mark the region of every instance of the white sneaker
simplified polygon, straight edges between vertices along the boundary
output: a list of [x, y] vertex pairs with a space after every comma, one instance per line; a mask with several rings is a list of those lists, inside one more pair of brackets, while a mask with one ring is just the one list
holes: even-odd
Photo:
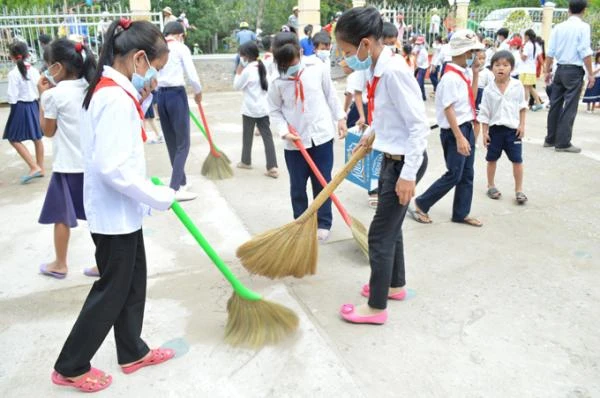
[[191, 182], [187, 182], [187, 184], [185, 185], [180, 185], [180, 190], [183, 191], [189, 191], [190, 188], [191, 190], [192, 184]]
[[198, 195], [195, 193], [187, 191], [184, 191], [180, 189], [180, 190], [175, 193], [175, 198], [178, 202], [187, 201], [193, 200], [197, 198]]
[[324, 229], [318, 229], [317, 233], [318, 241], [322, 243], [326, 242], [329, 238], [330, 234], [330, 230]]

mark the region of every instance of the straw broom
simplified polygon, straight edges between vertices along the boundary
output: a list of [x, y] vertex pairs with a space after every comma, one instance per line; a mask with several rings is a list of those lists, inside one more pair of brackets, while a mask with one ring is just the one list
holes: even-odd
[[[245, 287], [235, 276], [202, 235], [178, 202], [174, 202], [171, 208], [209, 257], [233, 287], [234, 291], [227, 304], [228, 318], [225, 330], [225, 341], [232, 345], [239, 345], [255, 347], [276, 343], [296, 330], [299, 322], [298, 316], [291, 310], [279, 304], [264, 300], [261, 295]], [[152, 176], [152, 182], [157, 185], [163, 185], [159, 178]]]
[[[206, 132], [202, 124], [194, 114], [190, 111], [189, 114], [191, 119], [199, 130], [200, 130], [204, 137], [208, 140], [208, 137]], [[221, 157], [223, 157], [227, 162], [227, 163], [231, 164], [231, 161], [226, 155], [223, 151], [221, 151], [217, 145], [213, 143], [214, 145], [215, 151], [219, 153]]]
[[258, 235], [238, 248], [236, 253], [243, 265], [249, 272], [268, 277], [272, 279], [288, 276], [293, 276], [299, 278], [309, 274], [314, 274], [316, 270], [318, 252], [317, 231], [317, 211], [346, 177], [358, 162], [368, 153], [375, 138], [374, 133], [369, 136], [366, 145], [358, 148], [345, 166], [319, 194], [304, 213], [297, 219], [279, 228], [268, 231]]
[[198, 104], [198, 106], [202, 120], [206, 130], [206, 136], [209, 142], [210, 148], [210, 152], [203, 164], [201, 172], [202, 175], [212, 180], [219, 180], [233, 177], [233, 172], [228, 158], [223, 156], [221, 152], [217, 150], [213, 142], [209, 127], [201, 104]]
[[[366, 228], [360, 221], [349, 215], [335, 194], [333, 192], [330, 197], [347, 225], [350, 229], [354, 238], [362, 252], [368, 257], [368, 234]], [[301, 141], [297, 139], [294, 143], [301, 153], [319, 182], [324, 188], [327, 184], [327, 182], [310, 156]], [[298, 132], [292, 125], [288, 124], [288, 129], [291, 134], [298, 136]]]

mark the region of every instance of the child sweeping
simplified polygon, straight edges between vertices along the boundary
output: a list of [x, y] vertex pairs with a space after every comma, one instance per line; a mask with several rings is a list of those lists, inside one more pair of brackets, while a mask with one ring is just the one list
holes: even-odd
[[[286, 140], [285, 149], [285, 158], [290, 178], [290, 191], [294, 218], [298, 218], [308, 208], [308, 199], [306, 189], [307, 179], [311, 179], [313, 198], [323, 189], [321, 185], [311, 171], [309, 166], [293, 142], [300, 139], [326, 180], [330, 182], [333, 163], [333, 143], [336, 130], [340, 139], [345, 137], [347, 131], [345, 114], [339, 103], [329, 74], [323, 63], [317, 62], [306, 65], [301, 62], [300, 46], [296, 35], [290, 32], [281, 32], [274, 37], [273, 48], [274, 56], [280, 76], [270, 84], [268, 97], [271, 120], [280, 136]], [[332, 223], [331, 199], [318, 210], [318, 238], [322, 243], [328, 239]], [[299, 137], [289, 133], [288, 123], [298, 131]]]
[[269, 121], [267, 97], [268, 86], [267, 71], [262, 61], [258, 59], [259, 49], [255, 42], [247, 42], [239, 48], [240, 62], [236, 70], [233, 86], [236, 90], [243, 90], [244, 98], [242, 106], [243, 128], [243, 142], [241, 162], [236, 167], [246, 169], [252, 169], [251, 153], [254, 129], [256, 125], [262, 137], [265, 149], [266, 163], [266, 170], [265, 175], [272, 178], [278, 178], [277, 159]]
[[[361, 294], [369, 299], [367, 304], [356, 306], [347, 303], [341, 307], [341, 318], [352, 323], [384, 324], [388, 315], [386, 308], [388, 299], [401, 300], [406, 297], [404, 256], [402, 226], [409, 202], [414, 194], [416, 182], [423, 176], [426, 168], [426, 138], [429, 128], [419, 86], [411, 70], [400, 56], [396, 56], [381, 42], [383, 23], [378, 10], [373, 7], [357, 7], [346, 12], [338, 21], [335, 33], [339, 47], [342, 51], [348, 66], [356, 71], [365, 71], [368, 79], [367, 89], [368, 93], [369, 123], [376, 136], [373, 147], [385, 153], [379, 180], [379, 199], [377, 209], [368, 236], [371, 273], [369, 284], [363, 286]], [[369, 133], [366, 132], [358, 145], [365, 145]]]
[[[40, 77], [39, 72], [26, 61], [29, 55], [27, 44], [22, 42], [16, 42], [10, 46], [10, 54], [13, 61], [16, 65], [8, 74], [8, 81], [7, 98], [11, 108], [4, 132], [3, 139], [7, 139], [30, 168], [29, 173], [20, 178], [21, 184], [29, 183], [32, 179], [44, 177], [44, 150], [42, 140], [42, 134], [39, 124], [39, 108], [38, 101], [39, 95], [36, 86]], [[32, 140], [35, 148], [35, 161], [29, 151], [22, 141]]]
[[487, 196], [493, 199], [499, 199], [501, 195], [494, 182], [497, 161], [504, 151], [513, 165], [513, 173], [515, 181], [515, 192], [517, 204], [523, 204], [527, 201], [527, 197], [523, 192], [523, 178], [522, 139], [525, 133], [525, 116], [527, 108], [527, 103], [523, 86], [520, 81], [510, 77], [511, 70], [515, 64], [515, 59], [509, 51], [498, 51], [492, 58], [491, 62], [494, 78], [484, 91], [479, 114], [479, 120], [483, 127], [483, 141], [488, 151], [486, 156], [488, 185]]
[[[40, 224], [54, 224], [55, 261], [40, 265], [40, 273], [59, 279], [65, 278], [68, 272], [67, 261], [67, 252], [70, 234], [70, 228], [77, 227], [77, 219], [86, 220], [83, 201], [84, 171], [80, 139], [81, 130], [80, 121], [81, 106], [88, 86], [96, 71], [96, 61], [92, 52], [84, 45], [65, 39], [57, 39], [50, 44], [47, 51], [49, 60], [48, 67], [38, 84], [38, 90], [41, 96], [40, 125], [45, 136], [54, 137], [53, 148], [53, 171], [39, 220]], [[87, 276], [98, 276], [98, 271], [96, 267], [83, 269]]]
[[[96, 259], [101, 276], [93, 285], [55, 364], [51, 379], [56, 385], [72, 387], [85, 392], [95, 392], [106, 388], [112, 383], [112, 377], [90, 365], [90, 361], [112, 328], [114, 328], [118, 362], [123, 372], [129, 374], [146, 366], [159, 364], [172, 358], [175, 352], [168, 349], [150, 349], [141, 338], [146, 294], [146, 260], [141, 220], [151, 207], [160, 210], [168, 210], [176, 195], [172, 188], [154, 186], [145, 176], [144, 144], [142, 136], [144, 111], [139, 101], [148, 96], [156, 86], [157, 71], [167, 63], [169, 51], [166, 41], [156, 26], [149, 22], [122, 20], [112, 22], [106, 34], [97, 72], [84, 99], [81, 126], [82, 149], [85, 166], [84, 204], [89, 226], [96, 249]], [[152, 100], [147, 98], [146, 105]]]

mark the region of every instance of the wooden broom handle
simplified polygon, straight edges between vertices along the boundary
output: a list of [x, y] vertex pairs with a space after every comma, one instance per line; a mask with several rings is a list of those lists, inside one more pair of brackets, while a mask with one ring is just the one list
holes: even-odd
[[374, 140], [375, 140], [375, 133], [371, 133], [367, 140], [366, 145], [360, 146], [340, 171], [336, 174], [328, 185], [324, 187], [324, 188], [314, 200], [308, 208], [296, 221], [300, 223], [305, 221], [315, 213], [320, 208], [343, 181], [359, 161], [365, 157], [370, 150]]

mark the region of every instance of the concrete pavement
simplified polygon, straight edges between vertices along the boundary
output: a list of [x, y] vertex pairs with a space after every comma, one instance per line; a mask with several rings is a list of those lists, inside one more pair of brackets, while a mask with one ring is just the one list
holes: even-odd
[[[281, 141], [275, 140], [282, 176], [276, 181], [263, 176], [264, 152], [260, 137], [255, 143], [253, 155], [254, 170], [235, 170], [235, 179], [211, 183], [198, 174], [209, 147], [194, 129], [187, 170], [199, 199], [183, 204], [204, 234], [244, 282], [268, 298], [297, 310], [301, 320], [298, 334], [276, 346], [256, 351], [231, 348], [221, 342], [230, 288], [172, 213], [158, 213], [144, 222], [149, 272], [148, 302], [143, 336], [151, 346], [164, 345], [175, 348], [179, 357], [169, 363], [128, 376], [119, 373], [112, 334], [93, 359], [93, 365], [113, 374], [114, 382], [101, 396], [244, 397], [362, 396], [367, 397], [600, 397], [600, 337], [597, 326], [600, 315], [600, 228], [600, 114], [578, 114], [573, 141], [585, 149], [582, 155], [560, 154], [542, 147], [546, 112], [527, 114], [527, 137], [524, 144], [526, 206], [518, 207], [513, 200], [511, 167], [505, 157], [499, 162], [497, 183], [504, 196], [497, 202], [485, 197], [485, 151], [477, 152], [473, 214], [486, 223], [480, 230], [449, 222], [452, 196], [446, 197], [429, 212], [435, 224], [423, 226], [407, 218], [404, 229], [410, 300], [390, 303], [388, 324], [379, 327], [350, 325], [341, 321], [337, 313], [342, 303], [361, 303], [360, 288], [368, 279], [369, 268], [337, 213], [330, 242], [321, 246], [317, 276], [273, 281], [247, 274], [235, 259], [235, 249], [252, 235], [288, 223], [292, 217]], [[36, 274], [39, 263], [53, 259], [52, 227], [36, 224], [49, 178], [18, 186], [18, 178], [26, 169], [7, 142], [1, 142], [0, 160], [4, 166], [0, 179], [0, 237], [2, 277], [0, 281], [0, 395], [4, 397], [75, 396], [77, 392], [53, 386], [49, 378], [52, 366], [93, 281], [80, 273], [93, 262], [93, 246], [85, 224], [72, 231], [69, 278], [60, 282]], [[241, 152], [240, 93], [206, 93], [205, 107], [217, 144], [236, 164]], [[367, 225], [373, 216], [364, 191], [346, 181], [336, 192], [350, 213]], [[429, 169], [417, 190], [422, 191], [445, 170], [436, 130], [429, 136]], [[167, 178], [170, 170], [164, 145], [147, 145], [148, 173]], [[337, 142], [335, 169], [343, 165], [343, 144]], [[428, 114], [433, 119], [433, 102], [428, 101]], [[6, 121], [7, 109], [0, 109], [0, 120]]]

